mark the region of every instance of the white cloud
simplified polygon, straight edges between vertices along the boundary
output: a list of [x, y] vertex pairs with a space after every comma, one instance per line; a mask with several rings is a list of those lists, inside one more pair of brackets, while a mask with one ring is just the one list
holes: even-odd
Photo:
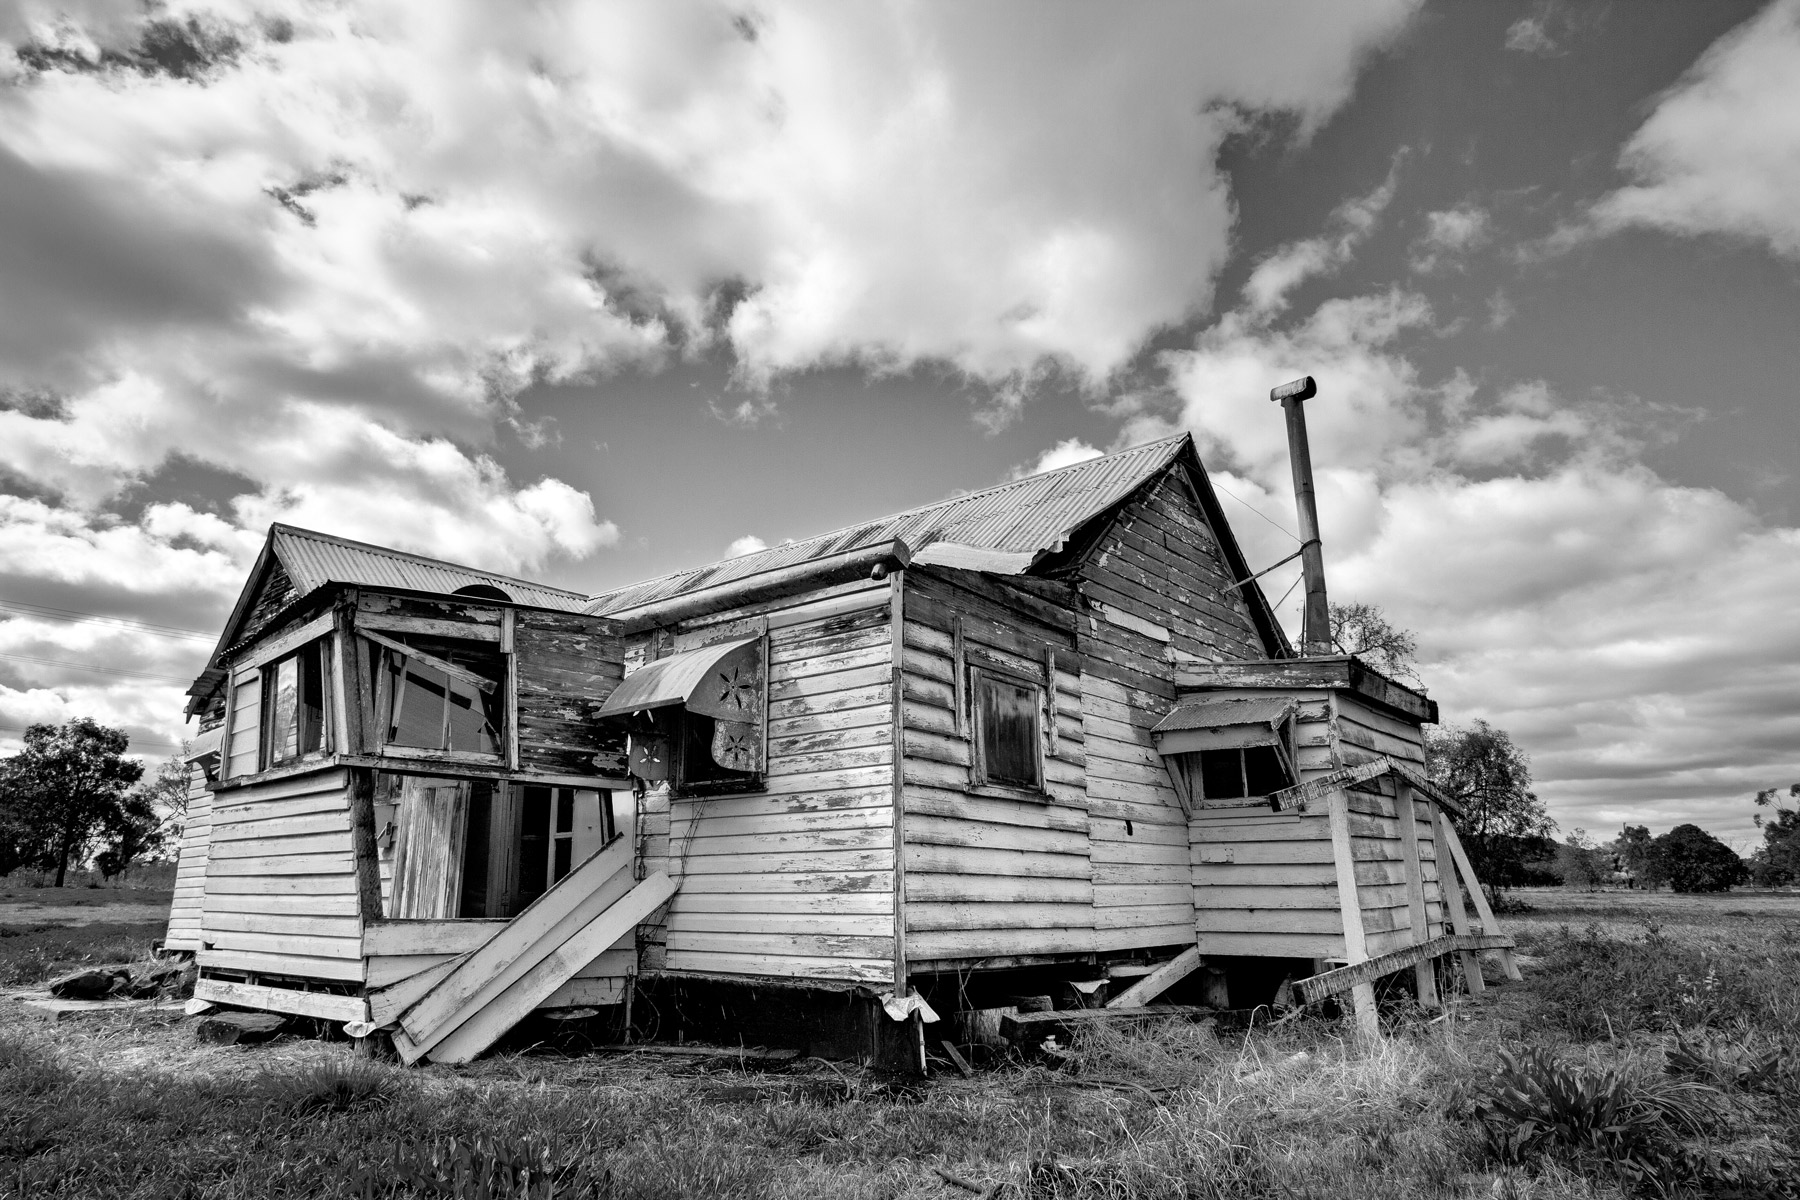
[[1411, 258], [1412, 270], [1428, 273], [1449, 265], [1462, 256], [1486, 243], [1490, 236], [1491, 220], [1486, 210], [1471, 204], [1465, 204], [1452, 209], [1427, 213], [1427, 228], [1414, 245]]
[[1020, 479], [1078, 464], [1101, 456], [1104, 452], [1077, 437], [1070, 437], [1043, 451], [1034, 464], [1014, 469], [1011, 478]]
[[1508, 27], [1504, 43], [1506, 49], [1536, 56], [1547, 56], [1555, 53], [1559, 47], [1546, 28], [1546, 18], [1542, 15], [1521, 18]]
[[732, 541], [727, 547], [723, 557], [727, 559], [739, 557], [767, 549], [768, 545], [763, 539], [753, 534], [747, 534]]
[[1264, 319], [1287, 310], [1289, 292], [1309, 278], [1334, 272], [1350, 261], [1356, 249], [1373, 229], [1395, 193], [1399, 168], [1405, 156], [1404, 150], [1395, 156], [1385, 181], [1367, 195], [1343, 202], [1331, 215], [1328, 235], [1302, 240], [1279, 247], [1256, 265], [1243, 287], [1249, 313]]
[[1604, 197], [1593, 210], [1592, 219], [1601, 231], [1641, 225], [1688, 235], [1718, 233], [1763, 242], [1780, 254], [1800, 258], [1800, 208], [1793, 200], [1800, 192], [1800, 0], [1774, 0], [1759, 14], [1720, 38], [1657, 103], [1653, 112], [1622, 150], [1621, 165], [1636, 181]]

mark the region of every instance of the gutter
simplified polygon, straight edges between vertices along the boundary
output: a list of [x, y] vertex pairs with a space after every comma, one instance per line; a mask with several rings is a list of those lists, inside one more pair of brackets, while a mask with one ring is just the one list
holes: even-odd
[[903, 540], [894, 540], [768, 571], [684, 593], [666, 599], [595, 615], [620, 623], [622, 633], [629, 635], [763, 600], [777, 599], [817, 588], [862, 579], [883, 580], [890, 571], [906, 569], [912, 561], [911, 551]]

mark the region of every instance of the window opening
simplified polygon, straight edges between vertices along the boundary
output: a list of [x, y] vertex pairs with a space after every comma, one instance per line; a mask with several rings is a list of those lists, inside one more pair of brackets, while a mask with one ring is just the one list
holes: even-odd
[[1276, 747], [1267, 745], [1254, 747], [1205, 750], [1199, 752], [1203, 798], [1209, 800], [1239, 799], [1266, 796], [1293, 784]]
[[971, 673], [977, 752], [976, 782], [1034, 790], [1042, 789], [1042, 732], [1043, 689], [1038, 685], [974, 669]]
[[264, 732], [264, 765], [269, 768], [321, 754], [325, 748], [326, 675], [322, 641], [315, 641], [263, 670], [264, 689], [269, 697]]
[[504, 678], [504, 660], [499, 653], [467, 648], [447, 641], [425, 649], [364, 632], [371, 645], [371, 670], [377, 680], [376, 710], [383, 716], [383, 743], [396, 746], [500, 756], [503, 745], [504, 706], [501, 683]]

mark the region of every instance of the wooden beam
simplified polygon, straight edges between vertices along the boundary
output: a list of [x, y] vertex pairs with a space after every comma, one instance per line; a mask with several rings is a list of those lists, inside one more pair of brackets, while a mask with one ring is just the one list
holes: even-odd
[[1295, 985], [1306, 1003], [1314, 1003], [1359, 985], [1370, 985], [1376, 980], [1412, 965], [1426, 964], [1447, 954], [1492, 949], [1510, 949], [1514, 943], [1508, 936], [1490, 934], [1446, 935], [1297, 981]]
[[[1433, 814], [1440, 888], [1442, 899], [1457, 935], [1468, 935], [1473, 933], [1462, 899], [1462, 890], [1457, 881], [1457, 874], [1448, 845], [1446, 834], [1450, 833], [1448, 816], [1441, 811]], [[1467, 988], [1471, 995], [1481, 995], [1485, 990], [1485, 984], [1477, 957], [1471, 950], [1460, 951], [1460, 959]]]
[[[1478, 879], [1475, 874], [1453, 826], [1446, 821], [1442, 827], [1446, 841], [1486, 932], [1499, 933], [1500, 927]], [[1503, 949], [1501, 955], [1503, 970], [1509, 980], [1518, 981], [1522, 976], [1510, 949]]]
[[269, 1011], [289, 1013], [337, 1021], [363, 1021], [368, 1019], [368, 1003], [361, 997], [277, 988], [202, 977], [195, 982], [195, 999]]
[[366, 611], [357, 613], [355, 619], [356, 632], [366, 635], [370, 631], [375, 630], [472, 641], [500, 642], [502, 635], [498, 622], [493, 624], [401, 616]]
[[1387, 774], [1392, 770], [1393, 762], [1383, 757], [1367, 763], [1343, 768], [1305, 783], [1271, 793], [1268, 798], [1269, 806], [1276, 811], [1294, 810], [1305, 811], [1310, 803], [1329, 797], [1340, 790]]
[[[1410, 927], [1414, 944], [1419, 945], [1431, 940], [1418, 840], [1417, 818], [1412, 790], [1405, 779], [1397, 780], [1396, 811], [1400, 827], [1407, 891]], [[1435, 976], [1435, 965], [1428, 957], [1415, 962], [1415, 979], [1417, 1000], [1423, 1008], [1436, 1008], [1439, 1002]]]
[[378, 1027], [392, 1024], [404, 1012], [434, 988], [462, 962], [462, 956], [434, 965], [369, 994], [369, 1021]]
[[[1348, 796], [1341, 788], [1330, 793], [1328, 800], [1328, 815], [1336, 873], [1347, 965], [1354, 966], [1368, 959], [1365, 931], [1360, 904], [1360, 894], [1355, 880], [1353, 847], [1349, 824]], [[1366, 1037], [1379, 1037], [1379, 1020], [1372, 982], [1359, 982], [1352, 987], [1353, 1003], [1359, 1033]]]
[[1201, 965], [1201, 955], [1198, 947], [1191, 947], [1176, 957], [1161, 965], [1117, 996], [1108, 1000], [1105, 1006], [1108, 1010], [1141, 1007], [1190, 974]]
[[331, 632], [334, 627], [335, 613], [328, 612], [295, 628], [256, 645], [254, 649], [238, 658], [231, 666], [233, 672], [264, 665], [294, 650]]

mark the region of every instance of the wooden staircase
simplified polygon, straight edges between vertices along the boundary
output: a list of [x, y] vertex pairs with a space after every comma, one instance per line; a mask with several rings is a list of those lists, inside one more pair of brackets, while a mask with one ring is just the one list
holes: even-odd
[[396, 985], [384, 1009], [399, 1012], [399, 1026], [392, 1039], [403, 1060], [410, 1064], [426, 1058], [438, 1063], [467, 1063], [486, 1050], [528, 1013], [672, 897], [679, 886], [661, 871], [640, 882], [634, 879], [632, 848], [627, 838], [618, 838], [582, 863], [477, 949]]

